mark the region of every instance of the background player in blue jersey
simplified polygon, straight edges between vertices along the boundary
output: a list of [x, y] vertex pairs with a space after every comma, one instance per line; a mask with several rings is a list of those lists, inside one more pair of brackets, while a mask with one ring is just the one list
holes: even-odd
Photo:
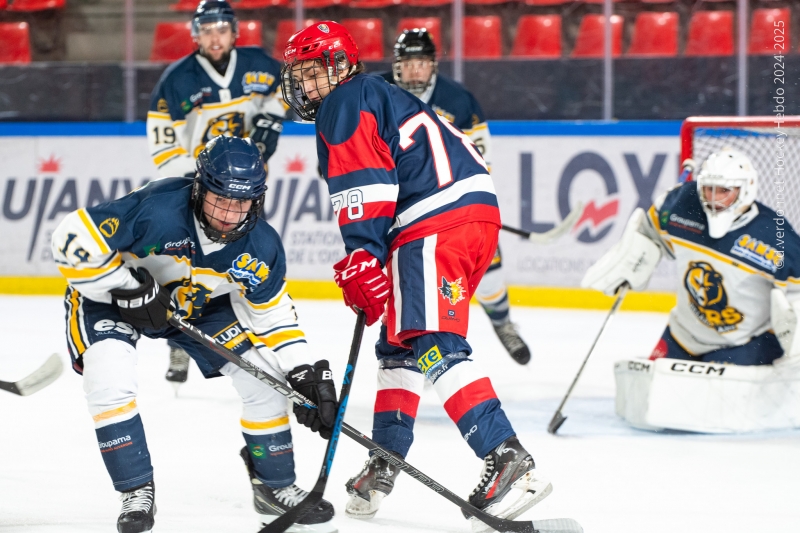
[[749, 159], [741, 153], [727, 149], [712, 154], [702, 165], [695, 181], [680, 184], [657, 199], [647, 214], [637, 208], [628, 224], [621, 240], [587, 272], [582, 285], [612, 294], [626, 281], [634, 289], [644, 289], [662, 254], [675, 260], [679, 277], [677, 305], [670, 313], [668, 325], [650, 359], [664, 357], [696, 361], [756, 365], [800, 360], [800, 335], [796, 334], [800, 312], [800, 239], [783, 215], [756, 201], [759, 177]]
[[[221, 136], [211, 140], [199, 154], [196, 178], [170, 178], [154, 181], [120, 199], [67, 214], [52, 236], [52, 250], [59, 269], [69, 282], [66, 297], [68, 346], [74, 369], [81, 375], [102, 458], [123, 503], [117, 526], [120, 533], [138, 533], [152, 530], [156, 510], [152, 467], [142, 419], [137, 406], [136, 343], [141, 336], [173, 340], [191, 355], [206, 378], [228, 375], [243, 401], [241, 427], [246, 445], [240, 452], [249, 472], [256, 510], [263, 522], [270, 522], [307, 495], [296, 486], [291, 436], [285, 398], [244, 371], [167, 324], [167, 311], [172, 308], [236, 353], [272, 375], [285, 379], [297, 390], [320, 405], [319, 410], [294, 409], [299, 421], [329, 439], [337, 408], [336, 394], [327, 360], [313, 363], [285, 282], [286, 262], [279, 235], [260, 218], [266, 187], [266, 175], [260, 154], [253, 141]], [[300, 521], [304, 531], [333, 532], [333, 507], [324, 500]]]
[[[472, 349], [466, 340], [470, 299], [496, 252], [500, 220], [494, 187], [484, 161], [469, 137], [411, 94], [374, 76], [364, 75], [356, 43], [346, 28], [335, 22], [325, 20], [296, 33], [286, 44], [282, 77], [284, 97], [302, 119], [316, 121], [318, 158], [348, 255], [334, 266], [336, 281], [343, 292], [346, 305], [365, 311], [368, 325], [384, 318], [375, 352], [380, 362], [373, 425], [373, 440], [403, 457], [412, 445], [414, 421], [425, 378], [429, 379], [464, 440], [484, 463], [480, 482], [469, 497], [471, 504], [503, 517], [516, 517], [551, 492], [551, 484], [534, 476], [534, 461], [516, 437], [488, 377], [469, 359]], [[357, 519], [374, 517], [383, 497], [390, 493], [399, 470], [390, 468], [386, 460], [372, 455], [361, 472], [346, 483], [350, 497], [345, 511]]]
[[[427, 29], [406, 30], [398, 37], [394, 47], [394, 60], [392, 72], [382, 74], [383, 78], [410, 92], [429, 105], [432, 109], [464, 132], [480, 151], [491, 171], [491, 136], [481, 107], [472, 94], [459, 83], [438, 73], [436, 46]], [[502, 268], [501, 252], [498, 245], [495, 256], [475, 292], [475, 296], [489, 317], [497, 335], [512, 358], [520, 364], [527, 364], [530, 359], [530, 350], [519, 334], [509, 315], [509, 299]]]
[[[153, 161], [162, 177], [193, 176], [195, 168], [195, 159], [207, 142], [218, 135], [252, 138], [261, 151], [265, 164], [276, 149], [285, 109], [280, 93], [279, 75], [281, 64], [256, 47], [235, 47], [239, 22], [227, 1], [205, 0], [199, 3], [192, 20], [192, 35], [198, 47], [197, 51], [169, 66], [153, 91], [147, 119], [147, 135]], [[170, 365], [165, 378], [176, 384], [186, 382], [189, 364], [189, 355], [174, 343], [170, 343]]]

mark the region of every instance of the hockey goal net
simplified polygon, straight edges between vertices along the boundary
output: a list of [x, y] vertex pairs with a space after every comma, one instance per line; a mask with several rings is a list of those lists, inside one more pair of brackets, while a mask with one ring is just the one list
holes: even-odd
[[758, 172], [759, 180], [757, 200], [778, 212], [782, 211], [787, 220], [796, 228], [800, 222], [800, 116], [782, 117], [779, 125], [775, 116], [757, 117], [690, 117], [683, 122], [681, 130], [681, 163], [688, 158], [693, 159], [697, 170], [709, 155], [726, 147], [742, 152], [750, 159]]

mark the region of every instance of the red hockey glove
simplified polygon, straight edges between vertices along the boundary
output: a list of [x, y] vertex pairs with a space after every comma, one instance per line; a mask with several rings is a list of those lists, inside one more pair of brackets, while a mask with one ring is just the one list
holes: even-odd
[[385, 305], [390, 293], [390, 286], [388, 278], [384, 273], [378, 260], [368, 252], [362, 249], [358, 249], [334, 265], [335, 274], [334, 279], [337, 284], [342, 290], [345, 303], [355, 311], [362, 310], [366, 313], [366, 324], [371, 325], [379, 320], [384, 312]]

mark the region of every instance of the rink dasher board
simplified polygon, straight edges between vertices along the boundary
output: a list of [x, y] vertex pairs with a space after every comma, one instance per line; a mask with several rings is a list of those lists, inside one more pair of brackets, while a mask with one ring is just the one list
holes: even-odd
[[634, 427], [651, 430], [671, 429], [707, 433], [738, 433], [795, 428], [800, 427], [800, 365], [780, 365], [742, 366], [714, 363], [707, 363], [661, 358], [654, 361], [639, 359], [617, 361], [614, 368], [616, 385], [616, 413]]
[[[579, 200], [588, 208], [576, 230], [549, 245], [536, 245], [504, 232], [501, 236], [506, 282], [514, 286], [578, 287], [585, 270], [618, 239], [631, 212], [639, 205], [646, 206], [676, 182], [678, 174], [679, 123], [519, 123], [491, 122], [493, 136], [492, 173], [504, 223], [531, 231], [545, 231], [560, 221]], [[0, 124], [0, 191], [3, 208], [0, 212], [0, 232], [16, 238], [0, 240], [0, 276], [58, 276], [50, 251], [50, 234], [69, 211], [119, 197], [159, 175], [150, 157], [143, 124], [60, 124]], [[316, 141], [311, 127], [288, 124], [271, 161], [265, 208], [266, 218], [282, 237], [292, 279], [330, 280], [332, 265], [344, 255], [344, 249], [324, 182], [317, 177]], [[650, 290], [674, 290], [674, 265], [664, 260], [653, 277]]]

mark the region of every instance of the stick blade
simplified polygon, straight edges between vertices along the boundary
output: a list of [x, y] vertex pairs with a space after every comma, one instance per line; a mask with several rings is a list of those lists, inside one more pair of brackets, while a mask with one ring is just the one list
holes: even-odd
[[60, 356], [57, 354], [52, 354], [45, 362], [42, 366], [28, 376], [15, 383], [18, 395], [23, 396], [31, 395], [47, 386], [56, 380], [62, 374], [63, 366]]
[[534, 528], [539, 533], [583, 533], [583, 528], [576, 520], [569, 518], [559, 518], [553, 519], [538, 520], [534, 521]]
[[560, 410], [555, 413], [548, 426], [548, 433], [555, 435], [558, 430], [565, 421], [566, 421], [567, 417], [563, 416]]

